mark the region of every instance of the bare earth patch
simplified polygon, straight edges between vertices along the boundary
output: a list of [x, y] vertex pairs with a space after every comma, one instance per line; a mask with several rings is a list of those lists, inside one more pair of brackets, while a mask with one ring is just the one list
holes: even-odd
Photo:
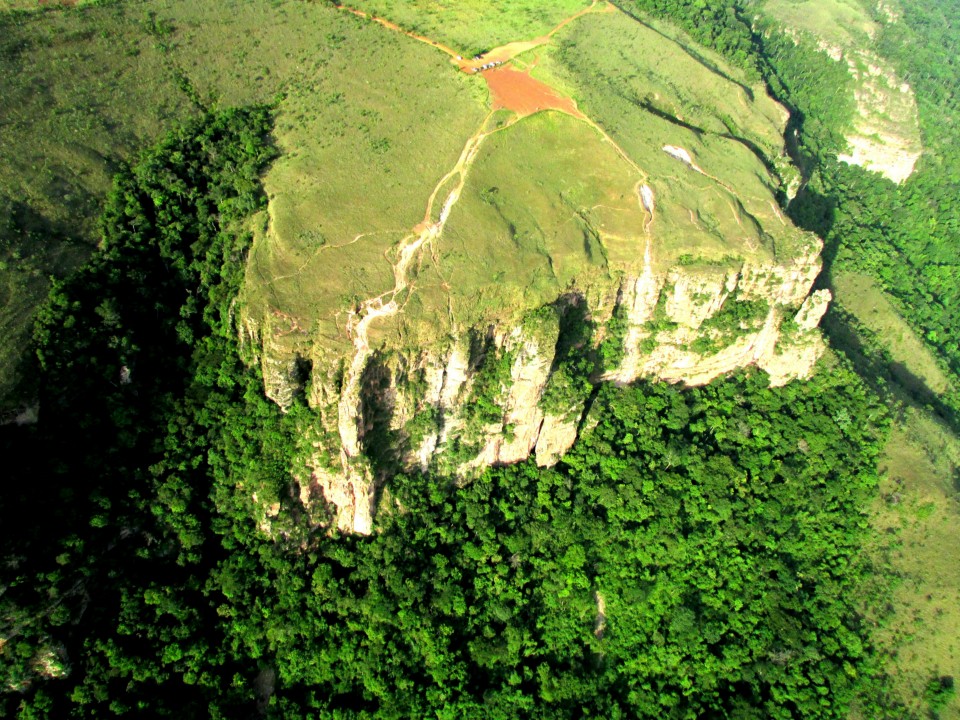
[[522, 116], [529, 115], [542, 110], [557, 110], [579, 118], [583, 117], [572, 99], [558, 95], [550, 86], [534, 78], [528, 73], [506, 67], [502, 67], [482, 73], [492, 93], [494, 109], [508, 109]]

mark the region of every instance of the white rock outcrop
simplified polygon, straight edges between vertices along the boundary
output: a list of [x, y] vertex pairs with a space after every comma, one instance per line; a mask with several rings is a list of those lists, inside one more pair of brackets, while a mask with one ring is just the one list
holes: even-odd
[[[301, 480], [300, 500], [318, 516], [326, 509], [329, 524], [344, 532], [368, 534], [373, 530], [378, 482], [367, 456], [383, 452], [384, 432], [388, 432], [390, 449], [399, 448], [396, 463], [410, 471], [434, 469], [466, 478], [489, 465], [517, 463], [533, 456], [541, 466], [554, 465], [576, 440], [586, 400], [578, 397], [567, 408], [545, 407], [544, 396], [556, 369], [559, 328], [557, 319], [530, 323], [529, 316], [512, 322], [501, 321], [433, 346], [373, 352], [368, 361], [377, 367], [357, 389], [348, 416], [351, 427], [344, 432], [343, 398], [334, 372], [315, 372], [307, 396], [313, 400], [322, 429], [308, 476]], [[831, 298], [825, 289], [809, 294], [820, 269], [819, 246], [812, 239], [809, 249], [788, 262], [746, 263], [739, 267], [678, 267], [659, 273], [647, 262], [635, 277], [625, 277], [604, 293], [594, 293], [589, 311], [600, 326], [618, 302], [626, 319], [620, 364], [592, 377], [593, 382], [611, 381], [626, 384], [643, 377], [693, 385], [703, 384], [743, 366], [755, 365], [768, 372], [773, 386], [809, 376], [825, 347], [817, 326]], [[724, 313], [731, 303], [743, 303], [756, 313], [732, 329]], [[509, 362], [491, 391], [489, 377], [480, 381], [486, 362]], [[478, 387], [483, 383], [498, 414], [477, 415]], [[288, 389], [279, 394], [281, 399], [293, 393]]]

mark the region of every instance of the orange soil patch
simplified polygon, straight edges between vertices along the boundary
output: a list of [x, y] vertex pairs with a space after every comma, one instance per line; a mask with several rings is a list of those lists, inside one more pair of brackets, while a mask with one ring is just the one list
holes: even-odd
[[491, 91], [494, 109], [508, 109], [520, 115], [529, 115], [542, 110], [557, 110], [579, 118], [584, 118], [572, 99], [560, 96], [549, 86], [526, 73], [507, 67], [500, 67], [482, 73]]

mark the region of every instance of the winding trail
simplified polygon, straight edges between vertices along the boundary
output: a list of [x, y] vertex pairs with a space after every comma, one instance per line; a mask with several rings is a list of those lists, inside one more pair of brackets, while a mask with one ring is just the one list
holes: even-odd
[[454, 58], [460, 57], [456, 51], [443, 44], [428, 38], [404, 29], [395, 23], [384, 18], [378, 17], [359, 9], [353, 8], [343, 4], [337, 4], [336, 8], [350, 13], [357, 16], [377, 23], [388, 29], [395, 31], [440, 50]]
[[462, 71], [471, 73], [479, 70], [491, 62], [504, 63], [525, 52], [550, 42], [555, 34], [572, 22], [587, 14], [594, 12], [613, 12], [615, 8], [603, 0], [593, 0], [590, 6], [563, 20], [546, 34], [531, 40], [512, 42], [491, 50], [476, 59], [463, 57], [461, 53], [440, 42], [405, 29], [391, 21], [345, 4], [337, 4], [336, 8], [374, 22], [442, 51], [452, 59]]

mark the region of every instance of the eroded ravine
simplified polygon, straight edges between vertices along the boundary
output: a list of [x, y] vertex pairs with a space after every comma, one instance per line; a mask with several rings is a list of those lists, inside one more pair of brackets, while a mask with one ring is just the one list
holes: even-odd
[[[423, 221], [394, 248], [397, 257], [392, 264], [394, 284], [392, 289], [362, 302], [358, 310], [350, 312], [347, 323], [347, 333], [354, 346], [353, 358], [345, 376], [338, 408], [338, 426], [345, 462], [360, 455], [359, 402], [361, 376], [372, 351], [369, 341], [369, 326], [376, 320], [397, 314], [401, 308], [397, 299], [408, 287], [408, 270], [415, 259], [419, 260], [424, 250], [440, 236], [453, 208], [461, 196], [469, 171], [485, 139], [502, 128], [488, 130], [492, 112], [484, 120], [477, 132], [467, 140], [455, 166], [440, 179], [428, 201]], [[436, 222], [431, 222], [433, 207], [441, 189], [455, 176], [458, 180], [446, 197]]]

